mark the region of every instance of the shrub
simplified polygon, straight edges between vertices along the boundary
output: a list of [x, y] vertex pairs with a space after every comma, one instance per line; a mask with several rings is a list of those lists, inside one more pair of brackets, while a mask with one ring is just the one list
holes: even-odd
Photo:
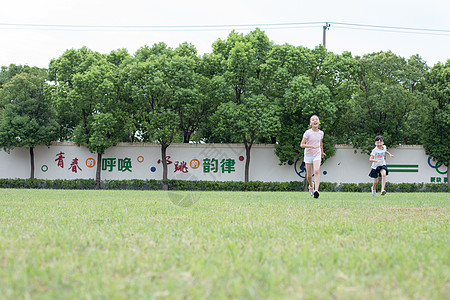
[[[303, 191], [304, 181], [278, 182], [263, 182], [259, 181], [243, 182], [230, 181], [226, 182], [218, 181], [197, 181], [167, 180], [169, 190], [211, 191]], [[47, 189], [93, 189], [95, 185], [95, 179], [83, 179], [67, 180], [57, 179], [53, 180], [35, 179], [19, 179], [0, 179], [0, 188], [24, 188]], [[101, 182], [101, 189], [112, 190], [161, 190], [163, 182], [159, 180], [144, 180], [134, 179], [132, 180], [106, 180]], [[398, 184], [387, 182], [386, 189], [391, 192], [450, 192], [450, 187], [445, 183], [400, 183]], [[336, 183], [322, 182], [320, 186], [321, 191], [332, 192], [370, 192], [371, 183]]]

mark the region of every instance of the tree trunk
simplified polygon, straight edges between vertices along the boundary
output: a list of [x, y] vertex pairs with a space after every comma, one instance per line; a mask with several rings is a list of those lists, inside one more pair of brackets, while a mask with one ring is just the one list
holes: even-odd
[[162, 189], [164, 190], [168, 190], [168, 182], [167, 184], [168, 176], [167, 161], [166, 159], [167, 149], [169, 145], [165, 144], [166, 143], [161, 143], [161, 155], [163, 167], [163, 182]]
[[95, 184], [94, 189], [98, 190], [100, 189], [101, 173], [102, 155], [103, 154], [98, 153], [97, 158], [97, 165], [96, 176], [96, 180]]
[[246, 152], [245, 172], [245, 182], [248, 182], [249, 180], [249, 170], [251, 155], [251, 149], [253, 142], [252, 140], [249, 144], [246, 139], [244, 139], [244, 143]]
[[191, 134], [191, 131], [190, 130], [185, 128], [184, 130], [183, 128], [183, 143], [189, 143]]
[[185, 132], [184, 135], [184, 141], [183, 142], [185, 143], [189, 143], [190, 139], [190, 133]]
[[34, 157], [34, 147], [30, 147], [30, 151], [29, 149], [30, 155], [30, 161], [31, 167], [30, 165], [31, 169], [30, 167], [31, 170], [30, 175], [30, 179], [34, 179], [34, 172], [35, 168]]

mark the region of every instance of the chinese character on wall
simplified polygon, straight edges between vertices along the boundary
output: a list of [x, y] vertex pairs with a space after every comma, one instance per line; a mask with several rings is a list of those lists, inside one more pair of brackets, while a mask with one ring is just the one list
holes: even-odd
[[229, 159], [222, 159], [220, 163], [221, 163], [222, 173], [228, 172], [229, 173], [236, 171], [235, 170], [234, 164], [235, 166], [235, 160], [233, 159], [227, 158]]
[[127, 171], [132, 172], [131, 168], [132, 168], [131, 162], [131, 158], [126, 158], [122, 159], [118, 159], [118, 170], [123, 172]]
[[62, 156], [66, 153], [61, 152], [55, 155], [58, 157], [54, 160], [57, 162], [57, 166], [63, 168], [64, 168], [64, 158], [66, 157]]
[[203, 172], [205, 173], [214, 172], [212, 173], [217, 173], [219, 169], [218, 168], [218, 160], [214, 158], [212, 159], [207, 158], [203, 159]]
[[106, 158], [102, 159], [102, 169], [103, 171], [107, 170], [108, 172], [112, 172], [115, 167], [117, 166], [118, 171], [124, 172], [127, 171], [132, 172], [132, 167], [131, 158], [126, 157], [122, 159], [112, 158]]
[[442, 182], [446, 183], [448, 182], [448, 178], [446, 177], [443, 178], [439, 177], [431, 177], [430, 180], [431, 183], [442, 183]]
[[[172, 161], [170, 161], [171, 156], [166, 156], [166, 164], [168, 165], [172, 164]], [[160, 159], [159, 158], [157, 162], [158, 164], [162, 163], [162, 160]]]
[[[219, 163], [218, 159], [214, 158], [210, 159], [209, 158], [205, 158], [204, 160], [203, 158], [203, 172], [206, 173], [210, 173], [210, 172], [214, 173], [218, 173], [219, 171]], [[221, 173], [230, 173], [235, 172], [235, 160], [230, 158], [226, 159], [222, 159], [220, 162], [220, 167]]]
[[177, 161], [175, 163], [175, 170], [174, 172], [180, 171], [184, 173], [188, 173], [188, 170], [187, 163], [184, 161], [181, 162]]
[[72, 172], [77, 173], [78, 170], [82, 171], [80, 170], [82, 170], [78, 165], [78, 158], [74, 158], [72, 161], [72, 162], [69, 168], [70, 170], [71, 168]]

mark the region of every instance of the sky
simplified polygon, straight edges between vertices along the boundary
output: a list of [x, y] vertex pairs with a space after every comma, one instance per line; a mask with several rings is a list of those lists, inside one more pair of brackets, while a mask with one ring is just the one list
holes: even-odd
[[[204, 0], [167, 0], [163, 1], [141, 0], [110, 0], [106, 1], [90, 0], [21, 0], [5, 1], [0, 5], [0, 66], [6, 66], [10, 64], [35, 66], [46, 68], [53, 58], [59, 58], [67, 49], [78, 49], [85, 46], [94, 51], [105, 53], [124, 48], [132, 55], [142, 46], [163, 42], [173, 48], [184, 42], [193, 44], [200, 55], [212, 52], [212, 44], [219, 39], [225, 40], [232, 29], [244, 34], [258, 27], [264, 31], [271, 41], [278, 45], [287, 44], [312, 48], [323, 43], [323, 27], [327, 21], [331, 25], [326, 32], [326, 46], [329, 51], [340, 54], [347, 50], [356, 56], [382, 51], [390, 51], [405, 58], [418, 54], [430, 67], [439, 62], [445, 63], [450, 57], [450, 0], [380, 0], [376, 1], [354, 0], [323, 0], [319, 1], [289, 0], [230, 0], [226, 1]], [[413, 28], [427, 30], [409, 30]]]

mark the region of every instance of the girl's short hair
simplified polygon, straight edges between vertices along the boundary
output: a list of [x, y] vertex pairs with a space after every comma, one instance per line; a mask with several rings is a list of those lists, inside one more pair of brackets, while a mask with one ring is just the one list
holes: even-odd
[[380, 135], [375, 137], [375, 141], [384, 141], [383, 136]]

